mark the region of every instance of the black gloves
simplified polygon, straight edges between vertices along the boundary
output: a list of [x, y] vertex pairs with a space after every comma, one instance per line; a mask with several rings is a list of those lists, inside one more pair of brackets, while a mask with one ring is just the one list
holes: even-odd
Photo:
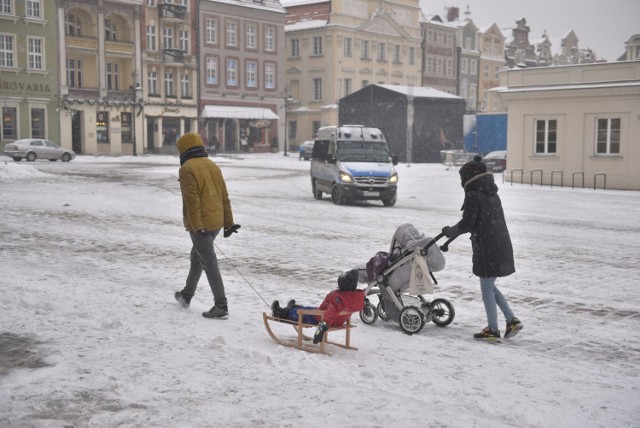
[[232, 235], [233, 233], [237, 233], [238, 229], [241, 227], [239, 224], [235, 224], [227, 228], [224, 228], [224, 238], [226, 238]]
[[446, 226], [442, 229], [442, 233], [448, 238], [454, 238], [460, 235], [459, 228], [456, 226]]

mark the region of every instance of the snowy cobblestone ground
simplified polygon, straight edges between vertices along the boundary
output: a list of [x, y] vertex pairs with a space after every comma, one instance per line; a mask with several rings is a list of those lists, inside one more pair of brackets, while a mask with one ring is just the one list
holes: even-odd
[[231, 319], [222, 323], [199, 316], [213, 301], [204, 279], [188, 311], [177, 307], [171, 294], [182, 287], [188, 267], [189, 240], [182, 227], [176, 156], [110, 157], [80, 157], [69, 163], [0, 161], [0, 427], [89, 427], [133, 426], [230, 427], [295, 426], [397, 427], [402, 426], [637, 427], [640, 420], [640, 295], [637, 291], [640, 254], [640, 193], [533, 187], [498, 183], [515, 249], [517, 273], [497, 282], [526, 326], [520, 336], [496, 346], [474, 342], [471, 336], [485, 324], [477, 279], [470, 275], [470, 244], [462, 237], [447, 252], [447, 268], [437, 275], [441, 285], [435, 296], [448, 298], [456, 307], [456, 320], [446, 329], [429, 324], [417, 335], [407, 336], [393, 323], [362, 324], [356, 316], [353, 341], [359, 352], [335, 350], [332, 356], [313, 355], [275, 345], [262, 326], [261, 314], [274, 298], [317, 304], [333, 286], [338, 273], [365, 262], [378, 251], [387, 249], [396, 226], [407, 221], [431, 236], [458, 219], [463, 195], [455, 172], [438, 165], [399, 165], [400, 188], [397, 206], [385, 209], [380, 203], [339, 206], [312, 198], [306, 162], [276, 154], [215, 157], [224, 171], [240, 233], [218, 241], [220, 263], [230, 302]]

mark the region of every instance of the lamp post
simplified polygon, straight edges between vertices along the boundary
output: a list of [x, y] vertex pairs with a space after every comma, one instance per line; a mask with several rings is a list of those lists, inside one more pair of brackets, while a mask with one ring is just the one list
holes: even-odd
[[138, 70], [134, 70], [132, 73], [133, 81], [133, 85], [131, 86], [132, 94], [132, 125], [132, 152], [133, 156], [137, 156], [136, 128], [136, 110], [140, 105], [140, 99], [142, 88], [137, 79], [138, 75]]
[[286, 96], [284, 99], [285, 104], [284, 125], [284, 156], [288, 156], [288, 151], [287, 153], [288, 147], [288, 126], [287, 115], [289, 107], [288, 107], [290, 102], [294, 99], [290, 96]]

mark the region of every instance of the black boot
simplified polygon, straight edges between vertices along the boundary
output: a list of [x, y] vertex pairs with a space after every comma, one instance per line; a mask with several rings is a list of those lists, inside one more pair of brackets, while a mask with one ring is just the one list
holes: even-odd
[[282, 317], [281, 316], [282, 308], [280, 308], [279, 302], [278, 300], [274, 300], [271, 306], [272, 316], [278, 318]]

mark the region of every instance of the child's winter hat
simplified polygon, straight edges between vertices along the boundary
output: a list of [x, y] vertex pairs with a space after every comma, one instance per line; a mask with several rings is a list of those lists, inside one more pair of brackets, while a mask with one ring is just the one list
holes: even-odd
[[176, 144], [180, 155], [181, 155], [188, 150], [195, 147], [199, 146], [203, 146], [202, 138], [198, 133], [190, 132], [185, 134], [178, 139]]
[[469, 180], [477, 175], [482, 174], [487, 172], [487, 168], [480, 155], [475, 155], [472, 161], [467, 162], [460, 168], [459, 173], [461, 179], [461, 183], [463, 187]]
[[357, 287], [358, 276], [358, 272], [355, 268], [351, 270], [343, 273], [338, 277], [338, 287], [340, 291], [355, 291]]

